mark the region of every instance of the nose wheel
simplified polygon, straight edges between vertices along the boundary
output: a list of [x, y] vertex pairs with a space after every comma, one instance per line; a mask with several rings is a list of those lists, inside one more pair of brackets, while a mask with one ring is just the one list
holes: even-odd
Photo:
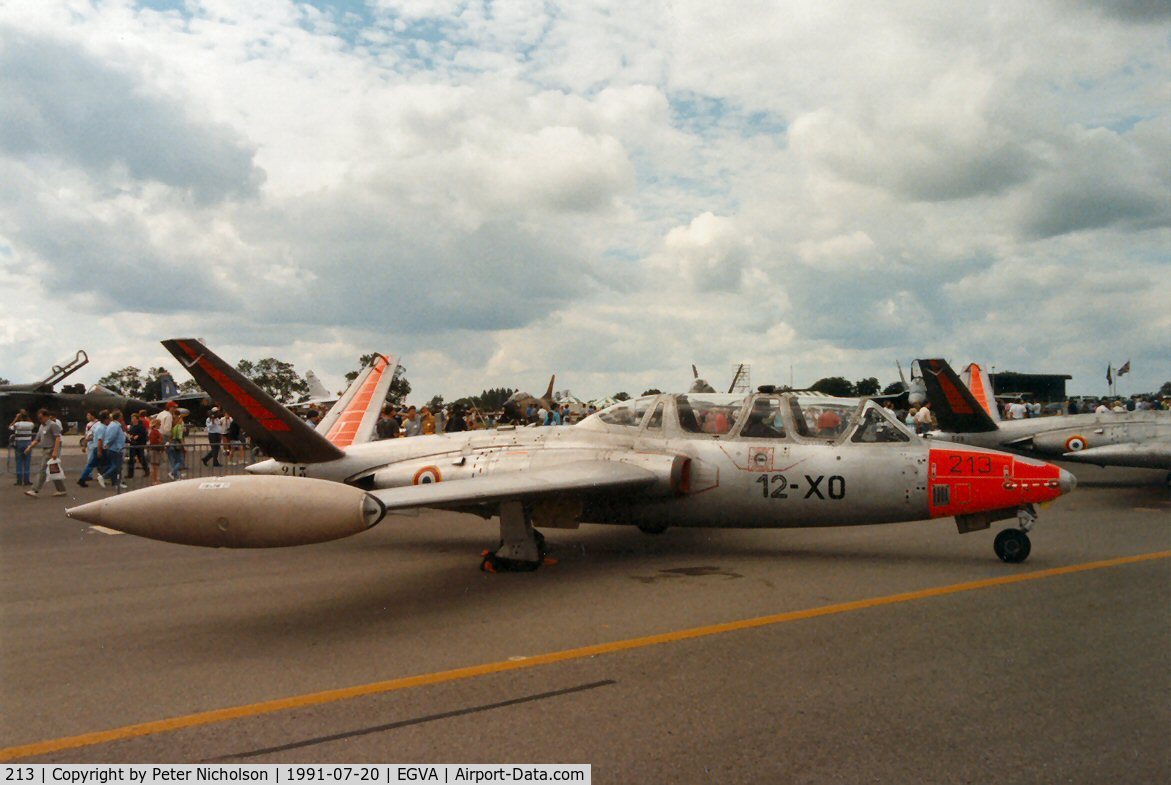
[[1020, 563], [1026, 560], [1031, 550], [1031, 544], [1028, 535], [1020, 529], [1005, 529], [996, 536], [994, 543], [994, 549], [997, 556], [1006, 563]]
[[1031, 503], [1017, 507], [1018, 529], [1007, 529], [1000, 532], [994, 540], [994, 551], [1000, 559], [1007, 563], [1020, 563], [1027, 559], [1031, 550], [1031, 544], [1028, 535], [1036, 521], [1036, 509]]

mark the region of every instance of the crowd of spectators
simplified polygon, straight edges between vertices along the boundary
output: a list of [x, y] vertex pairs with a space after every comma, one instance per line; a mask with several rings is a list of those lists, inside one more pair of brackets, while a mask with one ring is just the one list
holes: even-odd
[[[506, 423], [502, 412], [482, 412], [478, 408], [456, 404], [435, 408], [424, 406], [387, 404], [383, 409], [376, 424], [376, 439], [384, 439], [495, 428]], [[530, 403], [523, 412], [523, 422], [518, 424], [542, 426], [572, 424], [597, 410], [593, 407], [586, 407], [575, 413], [568, 405], [556, 405], [550, 408]]]
[[[170, 480], [180, 480], [186, 470], [184, 445], [190, 427], [187, 412], [172, 401], [153, 416], [145, 410], [130, 413], [128, 423], [120, 410], [88, 411], [79, 444], [86, 456], [86, 464], [75, 482], [84, 488], [94, 479], [102, 487], [128, 488], [124, 480], [134, 478], [137, 470], [153, 484], [159, 484], [163, 465]], [[38, 497], [46, 478], [55, 480], [56, 496], [66, 495], [59, 462], [64, 430], [60, 421], [46, 409], [37, 412], [40, 425], [36, 426], [25, 410], [19, 411], [9, 426], [15, 462], [16, 486], [33, 486], [24, 492], [31, 497]], [[220, 458], [232, 463], [245, 460], [245, 441], [238, 423], [217, 407], [212, 407], [205, 423], [209, 449], [200, 459], [205, 466], [219, 467], [224, 465]], [[39, 446], [42, 454], [42, 467], [34, 479], [31, 465], [33, 453]]]

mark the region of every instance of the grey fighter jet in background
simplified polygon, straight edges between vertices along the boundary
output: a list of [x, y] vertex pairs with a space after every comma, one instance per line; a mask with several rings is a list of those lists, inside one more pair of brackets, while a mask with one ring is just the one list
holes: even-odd
[[[1102, 466], [1138, 467], [1171, 470], [1171, 411], [1144, 411], [1065, 415], [1013, 420], [1000, 420], [991, 384], [978, 365], [970, 365], [966, 371], [967, 380], [961, 380], [944, 359], [916, 360], [926, 385], [927, 395], [941, 430], [931, 435], [933, 439], [1006, 450], [1049, 460], [1056, 459]], [[1166, 481], [1171, 485], [1170, 471]]]
[[955, 517], [960, 533], [986, 529], [996, 520], [1017, 517], [1020, 526], [1003, 530], [995, 540], [995, 553], [1006, 562], [1022, 562], [1031, 550], [1027, 533], [1035, 518], [1034, 504], [1053, 499], [1075, 487], [1072, 475], [1050, 464], [978, 447], [933, 444], [910, 433], [874, 401], [852, 402], [764, 393], [741, 395], [702, 393], [648, 395], [611, 406], [576, 425], [460, 432], [367, 442], [372, 424], [353, 428], [341, 443], [328, 419], [358, 421], [364, 401], [378, 401], [378, 386], [388, 374], [355, 380], [369, 388], [365, 395], [347, 393], [315, 431], [196, 340], [182, 339], [163, 342], [272, 458], [248, 467], [248, 476], [173, 482], [70, 508], [67, 515], [87, 522], [170, 542], [219, 547], [269, 547], [320, 542], [360, 533], [395, 511], [434, 507], [500, 518], [500, 548], [482, 553], [483, 570], [535, 569], [545, 561], [544, 537], [533, 527], [575, 528], [582, 523], [630, 524], [655, 534], [672, 526], [745, 528], [832, 527]]
[[84, 425], [86, 411], [111, 410], [117, 409], [127, 413], [145, 410], [152, 414], [158, 410], [159, 404], [128, 397], [107, 388], [95, 385], [88, 390], [82, 385], [66, 385], [59, 393], [54, 387], [90, 361], [84, 350], [78, 350], [70, 360], [51, 367], [50, 374], [40, 382], [0, 385], [0, 419], [5, 427], [0, 428], [0, 446], [7, 445], [9, 437], [7, 425], [22, 408], [35, 420], [36, 411], [44, 407], [57, 415], [67, 433]]

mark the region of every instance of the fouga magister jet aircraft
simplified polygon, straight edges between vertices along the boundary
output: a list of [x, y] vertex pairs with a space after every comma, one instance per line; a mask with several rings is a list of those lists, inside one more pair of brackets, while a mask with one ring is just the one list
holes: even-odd
[[584, 522], [632, 524], [651, 534], [672, 526], [778, 528], [872, 524], [954, 516], [961, 533], [988, 528], [994, 520], [1016, 517], [1020, 526], [999, 533], [994, 550], [1005, 562], [1019, 562], [1028, 557], [1035, 503], [1051, 500], [1075, 487], [1071, 474], [1046, 463], [977, 447], [932, 445], [909, 432], [873, 401], [847, 402], [782, 394], [659, 394], [619, 403], [572, 426], [515, 428], [442, 434], [364, 443], [394, 364], [377, 357], [314, 431], [195, 339], [164, 341], [205, 389], [212, 393], [271, 458], [248, 467], [249, 476], [186, 480], [138, 490], [67, 510], [71, 518], [169, 542], [218, 547], [270, 547], [320, 542], [356, 534], [378, 523], [388, 512], [424, 507], [500, 516], [500, 547], [483, 555], [482, 569], [536, 569], [545, 559], [544, 537], [533, 527], [574, 528]]
[[[1171, 413], [1164, 411], [1138, 411], [1117, 413], [1061, 415], [1004, 421], [999, 417], [991, 383], [979, 366], [973, 363], [967, 367], [962, 381], [947, 362], [941, 359], [916, 360], [926, 384], [927, 395], [941, 429], [932, 435], [933, 439], [1005, 450], [1044, 458], [1107, 466], [1134, 467], [1171, 470]], [[1171, 486], [1170, 470], [1165, 481]]]

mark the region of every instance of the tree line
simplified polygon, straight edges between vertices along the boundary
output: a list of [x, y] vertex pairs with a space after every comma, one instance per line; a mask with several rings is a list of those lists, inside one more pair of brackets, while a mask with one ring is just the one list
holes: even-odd
[[[234, 367], [280, 403], [289, 404], [304, 401], [309, 397], [309, 385], [291, 364], [272, 357], [255, 360], [241, 359]], [[160, 377], [166, 370], [161, 367], [148, 368], [145, 372], [133, 366], [128, 366], [99, 378], [98, 384], [115, 390], [126, 396], [146, 400], [162, 399]], [[895, 382], [883, 387], [875, 376], [852, 382], [842, 375], [820, 378], [806, 389], [838, 397], [857, 397], [879, 395], [896, 395], [904, 391], [903, 382]], [[479, 394], [462, 397], [450, 402], [467, 408], [474, 407], [482, 411], [497, 411], [516, 390], [507, 386], [482, 390]], [[406, 401], [411, 391], [411, 386], [405, 375], [405, 368], [401, 365], [397, 368], [386, 397], [387, 402], [400, 405]], [[344, 375], [348, 385], [377, 355], [370, 353], [359, 356], [356, 369]], [[181, 393], [200, 391], [197, 384], [192, 378], [178, 384]], [[443, 395], [436, 395], [426, 404], [434, 410], [446, 404]], [[1171, 396], [1171, 380], [1159, 388], [1158, 396]], [[631, 398], [626, 391], [619, 391], [611, 397], [622, 402]], [[661, 394], [659, 388], [648, 388], [641, 395]], [[8, 383], [0, 378], [0, 384]]]

